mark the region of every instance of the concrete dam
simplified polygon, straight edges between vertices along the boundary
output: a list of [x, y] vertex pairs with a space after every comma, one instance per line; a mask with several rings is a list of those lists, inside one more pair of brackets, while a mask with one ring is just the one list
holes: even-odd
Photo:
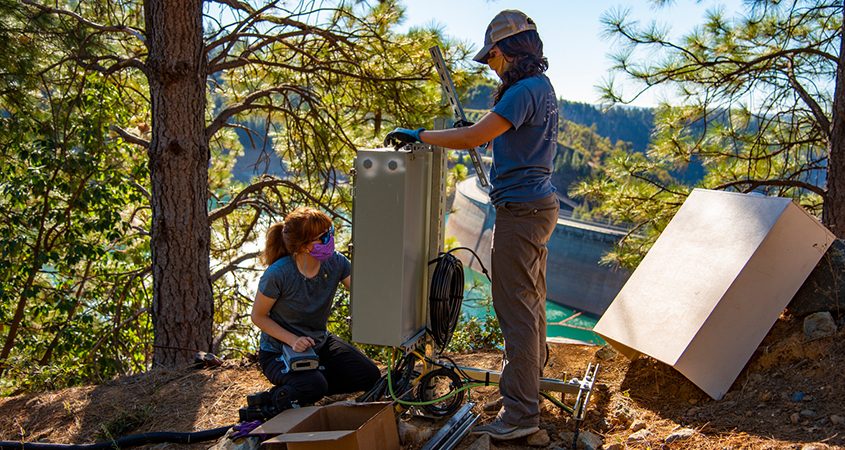
[[[627, 271], [598, 264], [600, 259], [626, 232], [618, 228], [571, 219], [562, 214], [548, 244], [547, 279], [547, 295], [549, 300], [573, 309], [597, 316], [604, 313], [631, 274]], [[459, 245], [473, 249], [487, 268], [491, 268], [490, 259], [491, 240], [495, 217], [495, 209], [489, 200], [487, 192], [480, 187], [475, 176], [461, 182], [457, 185], [455, 197], [446, 227], [445, 234], [457, 239]], [[480, 272], [480, 267], [468, 252], [455, 252], [465, 265]]]

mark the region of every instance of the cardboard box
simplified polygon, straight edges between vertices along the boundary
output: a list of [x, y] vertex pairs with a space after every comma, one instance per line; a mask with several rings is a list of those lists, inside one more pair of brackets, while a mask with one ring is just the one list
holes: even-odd
[[594, 328], [613, 347], [631, 359], [642, 352], [675, 368], [714, 399], [721, 400], [783, 310], [836, 237], [791, 199], [695, 189], [673, 218]]
[[340, 402], [324, 406], [312, 406], [287, 410], [258, 427], [250, 435], [277, 435], [263, 442], [262, 448], [273, 449], [304, 450], [330, 449], [335, 450], [399, 450], [400, 446], [393, 404], [389, 402], [363, 403]]

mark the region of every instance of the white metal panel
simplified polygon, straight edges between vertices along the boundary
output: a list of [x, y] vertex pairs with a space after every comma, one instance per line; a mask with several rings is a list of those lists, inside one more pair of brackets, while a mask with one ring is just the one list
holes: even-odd
[[355, 180], [353, 206], [352, 308], [352, 339], [357, 342], [378, 345], [399, 346], [426, 326], [422, 300], [427, 287], [428, 237], [430, 200], [431, 153], [395, 151], [391, 149], [358, 150], [355, 165]]
[[696, 189], [688, 198], [597, 324], [594, 330], [629, 357], [644, 353], [676, 368], [713, 398], [721, 398], [733, 382], [776, 319], [834, 239], [831, 233], [803, 210], [788, 199]]

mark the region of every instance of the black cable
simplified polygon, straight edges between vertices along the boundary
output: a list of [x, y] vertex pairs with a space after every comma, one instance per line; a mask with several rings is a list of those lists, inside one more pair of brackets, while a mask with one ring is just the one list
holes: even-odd
[[148, 444], [169, 443], [190, 444], [219, 438], [225, 435], [232, 425], [212, 429], [193, 432], [154, 432], [123, 436], [115, 440], [90, 444], [63, 444], [13, 441], [0, 441], [0, 450], [99, 450], [127, 448]]
[[[468, 247], [461, 246], [450, 249], [447, 253], [450, 254], [457, 250], [465, 250], [471, 253], [477, 261], [483, 273], [488, 280], [488, 281], [492, 281], [488, 271], [484, 265], [480, 258], [475, 251]], [[431, 264], [432, 261], [428, 263]]]
[[429, 299], [429, 310], [431, 327], [429, 331], [441, 352], [445, 350], [451, 340], [455, 328], [460, 317], [460, 311], [463, 299], [464, 281], [463, 264], [451, 253], [457, 250], [468, 250], [477, 259], [484, 275], [490, 280], [488, 272], [478, 256], [473, 250], [467, 247], [456, 247], [440, 255], [428, 264], [436, 263], [432, 278]]
[[431, 328], [431, 333], [436, 345], [443, 351], [449, 343], [457, 323], [463, 298], [464, 280], [463, 264], [454, 256], [449, 253], [443, 253], [436, 259], [437, 263], [433, 273], [429, 298], [429, 309]]

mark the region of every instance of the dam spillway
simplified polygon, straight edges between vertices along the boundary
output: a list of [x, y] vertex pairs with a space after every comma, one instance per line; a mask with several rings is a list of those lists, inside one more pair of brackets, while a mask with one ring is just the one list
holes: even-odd
[[[561, 215], [548, 245], [547, 278], [547, 296], [550, 301], [594, 315], [599, 316], [607, 309], [630, 275], [628, 271], [599, 264], [600, 260], [626, 232], [619, 228], [576, 220]], [[489, 200], [488, 194], [478, 184], [473, 176], [457, 184], [454, 200], [445, 231], [447, 237], [454, 237], [460, 245], [473, 249], [481, 259], [485, 267], [490, 268], [490, 252], [493, 227], [495, 220], [495, 209]], [[480, 272], [480, 266], [467, 252], [455, 253], [466, 265]]]

